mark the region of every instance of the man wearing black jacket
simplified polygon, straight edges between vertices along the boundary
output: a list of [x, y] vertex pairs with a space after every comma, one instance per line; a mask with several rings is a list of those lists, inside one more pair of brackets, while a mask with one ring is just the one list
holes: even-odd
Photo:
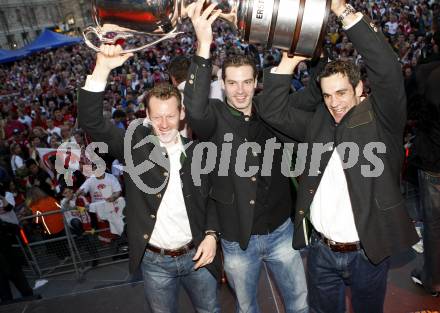
[[4, 186], [0, 182], [0, 299], [2, 304], [5, 304], [13, 300], [13, 296], [10, 285], [11, 281], [20, 293], [21, 296], [31, 300], [34, 295], [32, 290], [22, 270], [22, 261], [16, 249], [11, 246], [16, 243], [16, 239], [19, 232], [18, 220], [15, 214], [14, 209], [15, 202], [12, 193], [5, 190]]
[[290, 81], [295, 64], [284, 55], [279, 67], [266, 75], [262, 97], [266, 99], [257, 109], [263, 119], [276, 129], [297, 140], [309, 144], [308, 164], [300, 180], [295, 217], [294, 248], [303, 248], [308, 240], [302, 221], [307, 217], [314, 227], [307, 265], [310, 305], [313, 312], [345, 312], [345, 287], [350, 285], [353, 307], [356, 312], [381, 313], [383, 309], [390, 255], [411, 247], [418, 239], [413, 226], [406, 212], [399, 184], [400, 172], [403, 160], [403, 132], [406, 121], [406, 102], [401, 68], [394, 53], [377, 26], [342, 0], [332, 0], [331, 8], [342, 23], [349, 38], [364, 60], [372, 92], [365, 100], [362, 96], [363, 88], [359, 70], [351, 62], [335, 61], [328, 64], [318, 77], [325, 105], [317, 102], [316, 112], [310, 113], [292, 107], [299, 95], [289, 95]]
[[[224, 259], [224, 268], [227, 278], [237, 297], [237, 312], [259, 312], [257, 300], [257, 286], [263, 262], [272, 274], [282, 297], [286, 312], [293, 313], [308, 312], [306, 283], [302, 261], [299, 252], [292, 249], [291, 243], [293, 232], [291, 217], [293, 204], [289, 178], [281, 174], [282, 149], [270, 149], [280, 144], [273, 131], [261, 119], [253, 107], [260, 98], [254, 96], [257, 72], [255, 64], [251, 57], [240, 55], [228, 56], [224, 62], [222, 71], [226, 102], [209, 98], [211, 70], [210, 47], [212, 40], [212, 22], [218, 17], [219, 11], [213, 11], [215, 5], [211, 5], [202, 12], [204, 0], [200, 0], [188, 10], [197, 36], [198, 48], [189, 70], [184, 92], [184, 102], [189, 124], [196, 136], [204, 141], [214, 143], [217, 148], [216, 164], [210, 176], [212, 185], [209, 195], [218, 215]], [[268, 173], [264, 170], [265, 164], [270, 166]]]
[[419, 110], [420, 118], [418, 122], [416, 137], [414, 141], [414, 147], [410, 162], [419, 169], [418, 174], [421, 210], [422, 211], [423, 229], [424, 263], [422, 267], [414, 269], [411, 274], [411, 278], [415, 283], [424, 287], [427, 292], [434, 296], [439, 296], [440, 290], [440, 186], [440, 91], [439, 87], [440, 77], [440, 62], [433, 62], [418, 66], [418, 72], [420, 80], [417, 82], [419, 86], [419, 93], [422, 98], [422, 106]]
[[144, 277], [145, 296], [152, 312], [169, 312], [174, 313], [178, 311], [178, 293], [181, 285], [185, 288], [197, 312], [202, 313], [219, 312], [219, 305], [217, 295], [220, 264], [216, 252], [217, 229], [211, 218], [203, 189], [207, 185], [196, 186], [191, 176], [191, 161], [195, 144], [191, 144], [178, 133], [179, 122], [184, 118], [179, 91], [169, 84], [155, 86], [149, 93], [146, 108], [149, 120], [131, 122], [126, 132], [118, 128], [109, 121], [104, 120], [102, 104], [104, 91], [110, 71], [124, 63], [132, 54], [121, 54], [121, 47], [104, 45], [97, 57], [97, 63], [92, 75], [88, 76], [85, 87], [79, 91], [78, 110], [79, 125], [89, 134], [95, 142], [103, 142], [107, 144], [110, 154], [125, 163], [124, 177], [127, 203], [124, 213], [126, 219], [130, 258], [129, 263], [131, 273], [140, 266]]

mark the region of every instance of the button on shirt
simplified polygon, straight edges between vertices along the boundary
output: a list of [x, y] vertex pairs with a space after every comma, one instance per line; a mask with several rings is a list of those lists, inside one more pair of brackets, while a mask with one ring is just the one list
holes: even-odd
[[315, 229], [326, 237], [337, 242], [345, 243], [359, 241], [358, 234], [355, 225], [351, 202], [346, 179], [342, 165], [342, 161], [335, 148], [326, 168], [310, 208], [310, 219]]
[[184, 150], [179, 135], [178, 142], [174, 146], [166, 147], [170, 163], [170, 169], [168, 177], [169, 180], [167, 188], [164, 194], [156, 216], [156, 222], [149, 242], [155, 246], [166, 249], [176, 249], [186, 244], [192, 240], [192, 235], [183, 194], [181, 180], [179, 171], [181, 168], [180, 158]]

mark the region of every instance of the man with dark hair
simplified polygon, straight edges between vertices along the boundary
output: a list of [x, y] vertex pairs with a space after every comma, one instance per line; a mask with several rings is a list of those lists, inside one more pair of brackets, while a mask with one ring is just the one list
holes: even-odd
[[[178, 56], [172, 59], [168, 68], [169, 73], [173, 85], [177, 87], [182, 94], [182, 100], [183, 98], [183, 94], [186, 82], [188, 71], [190, 67], [191, 61], [187, 57], [183, 56]], [[213, 80], [210, 85], [210, 92], [209, 94], [210, 98], [213, 98], [221, 100], [224, 98], [222, 88]]]
[[[219, 162], [211, 173], [212, 186], [209, 192], [210, 201], [214, 205], [221, 233], [221, 242], [224, 258], [224, 268], [227, 278], [237, 297], [237, 312], [259, 312], [257, 297], [258, 282], [263, 264], [269, 269], [281, 295], [287, 313], [308, 313], [306, 281], [301, 257], [299, 252], [292, 249], [293, 225], [291, 219], [293, 201], [290, 180], [281, 173], [282, 150], [272, 148], [280, 144], [274, 133], [260, 118], [252, 104], [260, 100], [254, 94], [257, 83], [257, 74], [256, 67], [252, 59], [243, 55], [229, 56], [224, 62], [222, 83], [224, 87], [226, 98], [225, 102], [209, 98], [209, 87], [211, 72], [210, 48], [212, 40], [212, 23], [219, 14], [212, 4], [201, 13], [204, 0], [199, 0], [189, 8], [189, 12], [198, 40], [198, 48], [189, 70], [184, 99], [189, 124], [200, 139], [214, 143], [217, 148]], [[269, 173], [262, 172], [266, 157], [270, 158]], [[248, 171], [241, 167], [258, 168]]]
[[28, 187], [34, 186], [38, 187], [48, 195], [53, 196], [54, 194], [53, 189], [53, 185], [50, 177], [47, 172], [41, 169], [37, 162], [33, 159], [28, 159], [25, 163], [27, 168], [29, 171], [29, 175], [27, 181]]
[[363, 86], [359, 71], [353, 63], [346, 61], [334, 61], [328, 64], [318, 78], [325, 106], [320, 104], [322, 100], [316, 102], [316, 112], [306, 112], [291, 105], [303, 97], [301, 93], [289, 95], [291, 75], [297, 63], [284, 54], [279, 67], [266, 74], [262, 98], [266, 100], [256, 107], [263, 119], [276, 129], [297, 140], [309, 144], [308, 163], [300, 179], [295, 218], [294, 248], [303, 248], [308, 242], [309, 237], [302, 221], [307, 219], [313, 226], [307, 266], [310, 306], [314, 313], [345, 312], [345, 288], [350, 285], [352, 304], [355, 312], [383, 313], [388, 271], [391, 255], [411, 247], [418, 239], [413, 225], [408, 216], [400, 190], [399, 179], [403, 161], [403, 132], [406, 121], [406, 102], [401, 67], [396, 56], [375, 24], [342, 0], [332, 0], [331, 8], [343, 25], [347, 35], [364, 60], [372, 92], [367, 98], [363, 98]]
[[170, 63], [168, 67], [168, 71], [171, 78], [172, 84], [177, 87], [183, 82], [186, 80], [187, 73], [190, 65], [190, 61], [187, 57], [183, 56], [178, 56], [174, 58], [173, 58]]
[[[180, 93], [176, 88], [168, 84], [155, 86], [149, 93], [146, 108], [148, 119], [143, 122], [133, 121], [126, 133], [102, 117], [102, 100], [107, 79], [111, 70], [123, 64], [132, 54], [121, 54], [121, 46], [101, 46], [93, 74], [88, 77], [84, 88], [79, 91], [78, 112], [79, 125], [96, 141], [108, 144], [110, 154], [119, 160], [128, 162], [124, 176], [127, 204], [124, 211], [129, 245], [129, 264], [131, 273], [140, 266], [143, 274], [146, 300], [152, 312], [169, 312], [174, 313], [178, 311], [178, 295], [180, 287], [185, 288], [197, 313], [206, 313], [219, 312], [217, 281], [220, 277], [220, 259], [216, 257], [217, 243], [217, 231], [215, 223], [212, 223], [203, 188], [208, 188], [203, 181], [201, 186], [195, 185], [191, 175], [191, 163], [194, 146], [178, 134], [178, 126], [185, 114], [181, 107]], [[133, 168], [133, 164], [138, 167], [139, 171]]]
[[[184, 97], [184, 90], [186, 82], [186, 77], [191, 63], [190, 59], [184, 56], [177, 56], [172, 59], [168, 68], [169, 73], [173, 86], [177, 87], [181, 94], [182, 102]], [[210, 87], [210, 97], [220, 99], [218, 100], [223, 100], [223, 92], [221, 86], [218, 85], [216, 81], [212, 81]], [[183, 136], [191, 138], [192, 136], [192, 130], [188, 126], [185, 118], [181, 123], [179, 130]]]
[[334, 75], [341, 74], [347, 78], [350, 84], [354, 90], [358, 85], [361, 80], [361, 74], [359, 69], [354, 63], [340, 60], [336, 60], [327, 64], [324, 68], [322, 72], [318, 76], [318, 83], [323, 79]]
[[222, 79], [225, 80], [226, 76], [226, 68], [231, 67], [251, 66], [254, 78], [255, 79], [257, 79], [258, 74], [258, 70], [254, 61], [252, 57], [248, 55], [234, 54], [236, 55], [229, 55], [224, 61], [222, 65]]

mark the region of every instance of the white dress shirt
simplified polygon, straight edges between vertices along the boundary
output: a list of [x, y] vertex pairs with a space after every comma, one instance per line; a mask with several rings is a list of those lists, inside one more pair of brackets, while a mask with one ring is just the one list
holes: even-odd
[[155, 246], [167, 249], [175, 249], [183, 246], [192, 240], [192, 235], [182, 190], [182, 184], [180, 174], [181, 165], [180, 161], [181, 155], [184, 151], [179, 135], [178, 142], [174, 145], [170, 147], [166, 147], [170, 163], [169, 180], [167, 188], [164, 194], [156, 216], [156, 223], [150, 238], [150, 243]]
[[341, 158], [335, 148], [326, 168], [311, 205], [310, 212], [310, 219], [315, 229], [326, 237], [337, 242], [344, 243], [359, 241], [359, 239], [354, 220], [353, 212], [346, 179], [342, 165]]
[[[353, 212], [346, 179], [342, 165], [342, 161], [335, 148], [333, 153], [325, 170], [319, 186], [311, 205], [310, 210], [310, 220], [315, 229], [326, 237], [336, 242], [345, 243], [359, 241], [359, 237], [357, 231], [354, 220]], [[363, 14], [357, 11], [355, 20], [351, 23], [343, 27], [346, 30], [354, 26], [363, 18]]]

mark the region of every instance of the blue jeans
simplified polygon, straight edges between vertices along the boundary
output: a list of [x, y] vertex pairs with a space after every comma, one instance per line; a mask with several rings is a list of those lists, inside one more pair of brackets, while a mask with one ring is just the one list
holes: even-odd
[[292, 248], [293, 225], [289, 219], [269, 235], [252, 235], [246, 250], [242, 250], [237, 242], [232, 242], [221, 239], [224, 258], [224, 269], [228, 280], [237, 297], [237, 312], [242, 313], [256, 313], [260, 312], [257, 301], [257, 288], [261, 269], [263, 262], [266, 264], [274, 279], [282, 298], [285, 308], [285, 313], [304, 313], [308, 312], [307, 298], [307, 288], [304, 270], [300, 253]]
[[423, 268], [421, 272], [421, 277], [423, 285], [428, 292], [440, 291], [440, 172], [437, 176], [419, 169], [419, 185], [423, 225], [424, 260]]
[[356, 313], [382, 313], [385, 298], [387, 279], [387, 275], [389, 267], [389, 257], [377, 265], [372, 264], [366, 256], [363, 249], [357, 251], [344, 253], [334, 252], [324, 243], [316, 235], [312, 235], [312, 243], [309, 249], [307, 261], [307, 275], [308, 275], [310, 308], [312, 313], [345, 313], [345, 289], [348, 285], [351, 289], [351, 297], [353, 308]]
[[195, 248], [187, 253], [177, 257], [173, 257], [160, 254], [146, 250], [142, 262], [142, 270], [144, 281], [145, 296], [150, 309], [154, 313], [173, 313], [178, 312], [178, 297], [180, 286], [185, 289], [197, 313], [215, 313], [220, 312], [220, 308], [218, 300], [218, 284], [214, 276], [205, 268], [201, 268], [197, 270], [192, 269], [195, 263], [192, 259], [195, 254]]

